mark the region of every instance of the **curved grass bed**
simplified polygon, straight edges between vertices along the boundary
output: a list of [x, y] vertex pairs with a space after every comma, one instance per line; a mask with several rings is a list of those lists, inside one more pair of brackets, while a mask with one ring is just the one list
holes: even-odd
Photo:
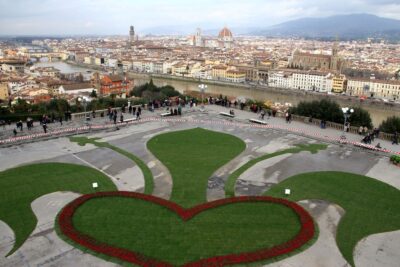
[[271, 258], [288, 253], [301, 247], [314, 236], [314, 225], [311, 217], [305, 210], [295, 203], [281, 199], [265, 197], [245, 197], [220, 200], [204, 204], [188, 209], [184, 209], [175, 203], [151, 196], [130, 192], [112, 192], [110, 193], [99, 193], [83, 196], [73, 201], [64, 208], [58, 219], [61, 231], [76, 242], [97, 252], [143, 266], [183, 266], [219, 266], [236, 263], [247, 263]]
[[206, 202], [206, 191], [209, 177], [218, 169], [243, 152], [246, 146], [242, 140], [232, 135], [207, 130], [200, 128], [187, 130], [167, 133], [156, 136], [149, 140], [147, 144], [148, 149], [168, 168], [172, 176], [173, 182], [173, 188], [171, 196], [172, 201], [184, 207], [189, 207]]
[[235, 197], [235, 187], [237, 180], [240, 176], [242, 174], [247, 170], [259, 162], [271, 158], [284, 154], [291, 153], [293, 154], [302, 152], [303, 151], [308, 151], [315, 155], [320, 150], [325, 150], [328, 146], [325, 144], [311, 144], [307, 145], [299, 144], [294, 148], [287, 149], [268, 154], [262, 156], [251, 160], [233, 172], [228, 178], [225, 184], [225, 197]]
[[288, 199], [294, 201], [298, 201], [308, 199], [320, 199], [329, 201], [340, 205], [346, 212], [339, 224], [337, 231], [336, 241], [339, 248], [345, 259], [354, 267], [353, 251], [356, 245], [361, 239], [370, 235], [379, 233], [400, 230], [400, 191], [397, 189], [387, 184], [368, 177], [349, 173], [335, 172], [316, 172], [297, 175], [290, 178], [271, 188], [265, 195], [276, 197], [283, 197], [284, 188], [290, 188], [292, 192]]
[[31, 208], [32, 201], [44, 195], [59, 191], [70, 191], [83, 194], [92, 193], [96, 191], [92, 187], [92, 182], [96, 182], [100, 185], [97, 191], [113, 191], [118, 189], [107, 176], [96, 170], [88, 167], [77, 165], [58, 163], [44, 163], [31, 165], [15, 168], [0, 172], [0, 220], [4, 221], [14, 231], [15, 237], [15, 243], [13, 249], [7, 254], [9, 255], [15, 252], [25, 241], [36, 227], [37, 220]]
[[78, 145], [83, 146], [87, 144], [92, 144], [98, 147], [102, 147], [111, 149], [120, 154], [132, 160], [141, 170], [143, 174], [145, 182], [145, 188], [144, 193], [147, 194], [152, 194], [152, 193], [154, 189], [154, 181], [153, 176], [150, 169], [148, 167], [140, 158], [129, 152], [118, 147], [112, 145], [106, 142], [101, 142], [95, 141], [99, 139], [100, 138], [93, 138], [91, 139], [87, 137], [70, 137], [70, 141], [78, 143]]

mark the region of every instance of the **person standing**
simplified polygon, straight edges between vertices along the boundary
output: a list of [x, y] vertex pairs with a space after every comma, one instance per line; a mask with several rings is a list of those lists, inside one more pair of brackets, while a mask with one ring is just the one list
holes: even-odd
[[45, 133], [47, 133], [47, 124], [44, 122], [42, 125], [44, 132]]
[[265, 111], [266, 110], [262, 109], [260, 115], [262, 120], [264, 120], [265, 115]]
[[361, 135], [362, 135], [363, 131], [363, 126], [360, 126], [358, 130], [358, 134]]
[[398, 132], [396, 131], [393, 136], [393, 140], [392, 144], [395, 145], [393, 144], [398, 145]]
[[363, 132], [365, 135], [368, 134], [368, 127], [366, 126], [363, 128]]

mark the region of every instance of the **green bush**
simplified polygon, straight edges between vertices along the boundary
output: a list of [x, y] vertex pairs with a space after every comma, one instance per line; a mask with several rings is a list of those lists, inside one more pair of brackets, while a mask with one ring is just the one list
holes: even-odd
[[14, 114], [2, 115], [0, 116], [0, 120], [5, 120], [3, 121], [9, 122], [7, 121], [16, 122], [22, 120], [23, 122], [27, 120], [28, 117], [34, 119], [32, 120], [36, 121], [41, 119], [43, 115], [41, 114], [32, 114], [26, 113], [28, 114]]
[[400, 164], [400, 156], [396, 155], [394, 155], [390, 158], [391, 162], [393, 162], [395, 164]]
[[369, 112], [361, 108], [357, 107], [355, 108], [354, 109], [354, 113], [351, 115], [349, 120], [351, 124], [351, 126], [355, 126], [357, 127], [362, 126], [366, 126], [370, 129], [374, 128], [373, 127], [372, 121]]
[[153, 80], [150, 80], [150, 82], [140, 86], [135, 87], [130, 93], [131, 96], [134, 96], [143, 98], [149, 101], [156, 100], [163, 100], [167, 98], [179, 96], [183, 96], [177, 91], [176, 91], [174, 87], [168, 85], [166, 86], [159, 87], [155, 85], [154, 86]]
[[386, 133], [394, 134], [396, 132], [400, 132], [400, 117], [392, 116], [394, 117], [389, 117], [387, 120], [383, 121], [381, 125], [380, 126], [380, 130]]
[[[299, 103], [297, 107], [293, 107], [289, 110], [292, 114], [308, 117], [314, 117], [312, 118], [333, 122], [343, 124], [344, 122], [344, 118], [342, 110], [338, 103], [330, 100], [322, 99], [324, 100], [307, 102], [303, 101]], [[361, 108], [356, 107], [353, 114], [351, 115], [349, 120], [352, 126], [366, 126], [371, 129], [373, 127], [371, 118], [369, 112]]]

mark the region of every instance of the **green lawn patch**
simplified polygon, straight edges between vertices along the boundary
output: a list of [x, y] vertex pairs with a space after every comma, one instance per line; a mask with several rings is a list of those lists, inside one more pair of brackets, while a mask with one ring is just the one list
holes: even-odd
[[339, 224], [337, 231], [336, 241], [339, 248], [345, 259], [354, 266], [353, 253], [356, 244], [363, 238], [373, 234], [399, 230], [400, 228], [400, 191], [397, 189], [387, 184], [368, 177], [349, 173], [335, 172], [316, 172], [297, 175], [286, 180], [271, 188], [265, 195], [276, 197], [285, 197], [283, 193], [285, 188], [291, 188], [292, 194], [287, 198], [293, 201], [297, 201], [309, 199], [319, 199], [328, 201], [340, 205], [346, 212]]
[[44, 195], [59, 191], [70, 191], [83, 194], [92, 193], [96, 191], [92, 187], [92, 182], [96, 182], [100, 185], [97, 191], [113, 191], [117, 190], [114, 184], [107, 176], [96, 170], [88, 167], [77, 165], [57, 163], [45, 163], [31, 165], [15, 168], [0, 172], [0, 220], [4, 221], [14, 231], [15, 237], [15, 244], [9, 255], [16, 251], [25, 241], [36, 227], [37, 220], [31, 208], [32, 201]]
[[138, 199], [119, 197], [101, 197], [87, 201], [78, 208], [73, 218], [73, 225], [79, 231], [93, 237], [97, 240], [113, 246], [130, 250], [154, 259], [166, 261], [176, 266], [180, 266], [186, 263], [214, 256], [219, 256], [256, 251], [272, 247], [292, 239], [300, 230], [301, 226], [297, 214], [291, 209], [279, 204], [265, 202], [233, 203], [204, 211], [185, 222], [177, 214], [166, 208], [153, 203]]
[[206, 192], [209, 178], [216, 170], [224, 165], [240, 154], [246, 147], [245, 143], [240, 139], [234, 136], [226, 134], [211, 131], [199, 128], [174, 132], [159, 135], [152, 138], [147, 144], [148, 149], [168, 168], [171, 173], [173, 180], [173, 188], [171, 196], [172, 201], [184, 207], [190, 207], [207, 201], [206, 198]]
[[327, 148], [327, 144], [312, 144], [306, 145], [302, 144], [298, 144], [296, 147], [279, 151], [256, 158], [249, 161], [245, 164], [233, 172], [228, 178], [225, 184], [225, 193], [226, 197], [235, 197], [235, 187], [237, 179], [247, 170], [259, 162], [271, 158], [284, 154], [290, 153], [295, 154], [304, 151], [308, 151], [314, 154], [318, 153], [319, 150], [323, 150]]
[[84, 146], [87, 144], [92, 144], [98, 147], [102, 147], [111, 149], [120, 154], [130, 159], [138, 165], [138, 166], [141, 170], [143, 174], [145, 182], [145, 188], [144, 193], [147, 194], [152, 194], [154, 187], [154, 183], [153, 176], [150, 169], [148, 167], [140, 158], [127, 151], [120, 148], [112, 145], [106, 142], [100, 142], [96, 141], [100, 138], [93, 138], [91, 139], [87, 137], [70, 137], [70, 141], [78, 143], [80, 146]]

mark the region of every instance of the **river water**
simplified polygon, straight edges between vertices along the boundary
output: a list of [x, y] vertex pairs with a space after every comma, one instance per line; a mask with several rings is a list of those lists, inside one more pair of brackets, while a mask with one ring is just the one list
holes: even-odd
[[[290, 103], [295, 106], [301, 101], [319, 100], [329, 96], [323, 95], [311, 95], [293, 94], [289, 91], [285, 93], [274, 90], [236, 87], [208, 84], [205, 93], [205, 97], [208, 93], [221, 95], [232, 97], [252, 99], [264, 102], [266, 101], [270, 101], [274, 103], [278, 102], [282, 104], [286, 103]], [[372, 121], [375, 126], [379, 126], [382, 122], [391, 116], [400, 116], [400, 109], [388, 106], [382, 106], [383, 104], [378, 105], [362, 103], [357, 100], [347, 100], [346, 98], [332, 99], [337, 102], [342, 106], [362, 107], [364, 109], [370, 112]], [[175, 80], [159, 78], [153, 78], [154, 84], [158, 86], [163, 86], [168, 85], [172, 86], [177, 90], [182, 93], [189, 91], [200, 91], [198, 87], [199, 83], [188, 81]], [[135, 78], [135, 85], [139, 85], [147, 82], [150, 80], [141, 76], [139, 78]]]
[[[305, 101], [318, 100], [329, 96], [293, 94], [289, 89], [287, 92], [273, 90], [226, 86], [209, 84], [204, 96], [208, 93], [227, 96], [232, 97], [252, 99], [264, 102], [267, 101], [283, 103], [291, 103], [292, 105], [296, 105], [301, 101]], [[400, 108], [395, 108], [388, 105], [379, 104], [363, 103], [354, 100], [350, 101], [345, 98], [333, 99], [338, 102], [341, 106], [359, 106], [369, 111], [371, 115], [372, 121], [375, 126], [379, 126], [384, 120], [391, 116], [400, 116]], [[154, 83], [158, 86], [163, 86], [168, 85], [172, 86], [177, 90], [182, 93], [190, 91], [199, 91], [198, 83], [191, 81], [185, 81], [160, 78], [153, 78]], [[64, 74], [80, 72], [84, 74], [85, 78], [87, 78], [95, 71], [90, 69], [68, 64], [64, 62], [42, 62], [34, 64], [37, 66], [52, 66], [60, 70]], [[134, 78], [135, 85], [140, 85], [148, 82], [150, 78], [143, 75], [132, 74]]]

